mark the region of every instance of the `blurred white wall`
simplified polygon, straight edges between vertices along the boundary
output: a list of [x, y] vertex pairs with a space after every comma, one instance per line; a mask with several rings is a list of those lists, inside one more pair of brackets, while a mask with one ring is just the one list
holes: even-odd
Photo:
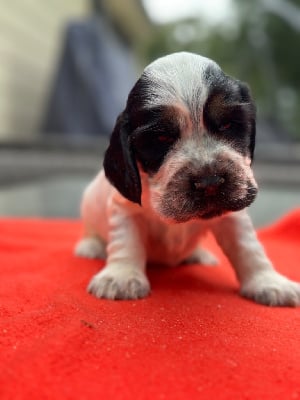
[[90, 4], [88, 0], [50, 0], [46, 1], [36, 0], [0, 0], [0, 141], [30, 140], [37, 135], [46, 104], [50, 87], [60, 50], [62, 33], [66, 23], [72, 18], [82, 17], [88, 14]]

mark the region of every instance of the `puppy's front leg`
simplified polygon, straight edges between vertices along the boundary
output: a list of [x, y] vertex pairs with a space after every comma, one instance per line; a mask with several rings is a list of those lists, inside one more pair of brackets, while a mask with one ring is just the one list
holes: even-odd
[[246, 297], [254, 299], [257, 303], [273, 306], [296, 306], [300, 304], [300, 284], [292, 281], [275, 271], [262, 246], [257, 239], [256, 234], [249, 216], [245, 210], [237, 213], [233, 213], [220, 219], [213, 224], [212, 229], [218, 242], [231, 262], [241, 286], [241, 294]]
[[121, 208], [115, 207], [111, 212], [109, 219], [109, 240], [107, 248], [107, 252], [108, 256], [105, 268], [93, 277], [88, 287], [89, 292], [100, 298], [115, 299], [133, 299], [142, 298], [148, 295], [150, 291], [150, 287], [149, 282], [145, 274], [146, 260], [145, 240], [146, 230], [139, 216], [127, 215]]

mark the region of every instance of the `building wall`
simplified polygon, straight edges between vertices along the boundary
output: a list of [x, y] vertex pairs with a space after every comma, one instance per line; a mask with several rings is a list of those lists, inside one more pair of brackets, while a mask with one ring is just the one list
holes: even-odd
[[60, 51], [61, 37], [66, 23], [71, 19], [85, 16], [89, 10], [89, 0], [9, 0], [0, 0], [0, 141], [30, 140], [37, 135], [46, 104], [51, 83]]

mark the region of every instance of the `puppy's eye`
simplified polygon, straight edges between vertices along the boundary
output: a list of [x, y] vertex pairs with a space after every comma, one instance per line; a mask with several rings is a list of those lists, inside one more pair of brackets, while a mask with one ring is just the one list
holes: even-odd
[[158, 137], [158, 141], [162, 143], [170, 144], [174, 142], [175, 140], [175, 138], [165, 135], [159, 135]]
[[232, 124], [229, 122], [225, 124], [224, 124], [219, 127], [219, 131], [221, 132], [225, 132], [229, 130], [231, 128]]

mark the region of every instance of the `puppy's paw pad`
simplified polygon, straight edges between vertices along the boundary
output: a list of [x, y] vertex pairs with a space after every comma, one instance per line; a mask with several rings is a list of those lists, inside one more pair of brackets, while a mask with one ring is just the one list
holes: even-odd
[[150, 285], [148, 279], [142, 272], [133, 270], [133, 271], [114, 271], [109, 271], [109, 268], [108, 268], [95, 275], [92, 279], [87, 288], [88, 292], [99, 298], [116, 299], [120, 300], [144, 298], [150, 293]]
[[78, 242], [75, 248], [75, 255], [80, 257], [91, 258], [100, 258], [102, 259], [106, 257], [105, 245], [101, 240], [100, 238], [94, 237], [86, 237], [88, 238], [84, 238]]
[[194, 251], [188, 258], [184, 260], [183, 264], [199, 264], [207, 266], [215, 266], [219, 264], [219, 260], [213, 254], [208, 251], [204, 249], [199, 247], [194, 250]]
[[258, 303], [271, 306], [287, 306], [294, 307], [300, 305], [300, 284], [292, 281], [274, 271], [269, 271], [266, 273], [261, 273], [254, 277], [241, 288], [241, 294], [245, 297], [252, 299]]

